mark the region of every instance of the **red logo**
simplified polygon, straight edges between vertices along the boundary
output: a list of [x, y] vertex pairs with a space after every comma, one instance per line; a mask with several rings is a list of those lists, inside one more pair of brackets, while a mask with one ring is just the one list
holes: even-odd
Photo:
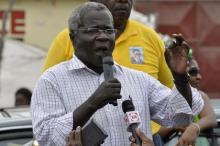
[[131, 122], [138, 121], [139, 121], [139, 117], [138, 113], [134, 112], [136, 113], [129, 113], [129, 115]]

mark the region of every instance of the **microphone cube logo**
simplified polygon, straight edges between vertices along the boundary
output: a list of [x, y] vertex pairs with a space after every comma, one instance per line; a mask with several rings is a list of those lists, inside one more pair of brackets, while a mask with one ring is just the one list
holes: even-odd
[[124, 119], [126, 123], [127, 126], [129, 126], [134, 123], [141, 123], [141, 120], [138, 112], [136, 111], [129, 111], [131, 112], [126, 112]]

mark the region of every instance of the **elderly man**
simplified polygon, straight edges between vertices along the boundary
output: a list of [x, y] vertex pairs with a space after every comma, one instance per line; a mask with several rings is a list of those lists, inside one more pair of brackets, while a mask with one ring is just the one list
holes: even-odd
[[[134, 4], [133, 0], [90, 0], [88, 1], [98, 2], [103, 4], [109, 9], [113, 16], [114, 22], [114, 27], [118, 30], [116, 34], [116, 39], [115, 48], [113, 54], [112, 54], [115, 61], [119, 64], [130, 68], [135, 69], [146, 72], [158, 80], [167, 87], [172, 88], [173, 86], [173, 80], [172, 75], [167, 65], [164, 57], [164, 53], [165, 49], [162, 41], [155, 31], [148, 27], [136, 21], [129, 19], [133, 2]], [[72, 58], [75, 50], [71, 42], [68, 29], [65, 29], [61, 32], [60, 32], [54, 40], [50, 48], [43, 67], [43, 72], [49, 68], [54, 65]], [[133, 60], [133, 50], [139, 50], [140, 54], [141, 61], [137, 62]], [[160, 127], [159, 125], [154, 123], [152, 126], [152, 132], [153, 134], [157, 133]], [[155, 142], [159, 143], [158, 138]]]
[[[130, 14], [133, 3], [133, 0], [89, 0], [91, 1], [98, 2], [103, 4], [109, 9], [113, 16], [114, 22], [114, 28], [118, 30], [116, 34], [116, 41], [115, 48], [113, 53], [113, 57], [115, 61], [121, 65], [131, 68], [143, 71], [151, 75], [158, 80], [163, 84], [171, 88], [173, 85], [173, 81], [171, 73], [166, 63], [164, 56], [164, 46], [162, 41], [155, 31], [148, 27], [136, 21], [129, 19]], [[69, 29], [64, 29], [54, 40], [50, 48], [46, 59], [43, 67], [43, 71], [44, 71], [56, 64], [71, 59], [75, 50], [73, 46], [69, 37]], [[142, 52], [143, 61], [137, 64], [132, 62], [132, 58], [133, 54], [129, 52], [131, 52], [137, 49]]]
[[[151, 118], [164, 126], [171, 127], [181, 125], [186, 125], [190, 123], [193, 116], [199, 112], [204, 104], [200, 94], [196, 89], [190, 88], [186, 74], [186, 67], [187, 65], [184, 39], [175, 49], [168, 52], [169, 65], [174, 76], [176, 86], [171, 90], [149, 75], [140, 71], [132, 70], [117, 64], [113, 65], [113, 70], [114, 78], [108, 80], [104, 80], [102, 64], [102, 57], [106, 54], [112, 54], [115, 42], [115, 30], [113, 26], [113, 19], [111, 14], [107, 8], [103, 4], [89, 2], [84, 4], [76, 10], [69, 19], [69, 35], [74, 45], [75, 51], [75, 56], [70, 60], [57, 65], [51, 68], [44, 73], [39, 80], [33, 92], [32, 105], [33, 131], [36, 138], [41, 145], [55, 145], [60, 146], [65, 145], [65, 139], [72, 130], [79, 126], [84, 126], [93, 117], [105, 130], [109, 134], [103, 146], [129, 146], [127, 127], [125, 126], [123, 118], [124, 114], [121, 108], [121, 103], [131, 97], [136, 108], [143, 122], [140, 126], [141, 131], [147, 132], [147, 137], [152, 138], [150, 122]], [[118, 106], [113, 106], [107, 103], [118, 100]], [[192, 103], [192, 109], [189, 107]]]

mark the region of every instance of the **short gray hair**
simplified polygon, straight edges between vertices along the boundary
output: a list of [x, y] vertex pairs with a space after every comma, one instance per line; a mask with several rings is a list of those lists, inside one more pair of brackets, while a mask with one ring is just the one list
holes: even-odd
[[113, 23], [113, 18], [110, 12], [106, 6], [100, 3], [94, 2], [87, 2], [83, 4], [74, 10], [69, 18], [68, 23], [69, 30], [70, 32], [76, 30], [82, 25], [83, 25], [83, 22], [82, 22], [84, 15], [89, 13], [90, 11], [97, 10], [95, 11], [105, 10], [107, 11], [112, 20]]

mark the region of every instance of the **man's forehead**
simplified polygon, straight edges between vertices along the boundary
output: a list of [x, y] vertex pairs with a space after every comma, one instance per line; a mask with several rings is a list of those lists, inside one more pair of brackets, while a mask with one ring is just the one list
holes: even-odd
[[103, 10], [97, 11], [98, 10], [94, 10], [90, 11], [91, 12], [85, 14], [83, 18], [83, 23], [84, 25], [88, 24], [86, 25], [90, 24], [88, 25], [99, 24], [104, 24], [112, 26], [113, 24], [113, 20], [110, 14], [110, 13], [107, 12], [107, 10]]

